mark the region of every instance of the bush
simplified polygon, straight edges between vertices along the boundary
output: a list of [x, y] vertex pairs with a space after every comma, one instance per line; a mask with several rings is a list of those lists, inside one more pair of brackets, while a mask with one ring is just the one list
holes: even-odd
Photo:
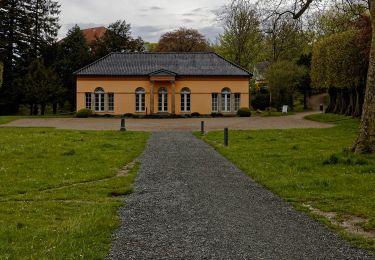
[[255, 111], [256, 110], [264, 110], [268, 107], [270, 106], [270, 98], [269, 94], [256, 93], [254, 97], [251, 102], [251, 104]]
[[131, 113], [125, 113], [123, 116], [127, 118], [132, 118], [133, 116], [133, 114]]
[[220, 113], [213, 112], [212, 114], [211, 112], [211, 117], [215, 117], [213, 118], [218, 117], [223, 117], [223, 115], [224, 114]]
[[270, 112], [277, 112], [277, 109], [273, 107], [267, 107], [265, 110], [265, 111]]
[[237, 112], [237, 115], [241, 117], [251, 117], [251, 112], [249, 108], [243, 107], [244, 108], [240, 108]]
[[78, 118], [87, 118], [91, 116], [93, 114], [91, 109], [83, 108], [85, 109], [81, 109], [78, 111], [77, 112], [75, 116]]
[[201, 115], [199, 112], [193, 112], [191, 115], [191, 117], [199, 118]]

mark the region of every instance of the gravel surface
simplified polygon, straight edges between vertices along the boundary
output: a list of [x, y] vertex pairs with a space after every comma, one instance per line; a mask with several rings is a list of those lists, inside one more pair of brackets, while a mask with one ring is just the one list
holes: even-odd
[[[131, 131], [148, 131], [152, 132], [159, 131], [199, 131], [200, 127], [201, 121], [205, 121], [205, 127], [207, 131], [216, 130], [221, 130], [226, 127], [233, 129], [276, 129], [299, 128], [326, 128], [334, 126], [326, 123], [305, 120], [304, 116], [318, 112], [305, 112], [294, 115], [274, 117], [261, 117], [241, 118], [237, 117], [219, 118], [197, 118], [175, 119], [126, 119], [126, 128]], [[52, 127], [60, 129], [96, 130], [119, 130], [120, 126], [120, 119], [108, 118], [27, 118], [23, 119], [19, 119], [4, 125], [0, 125], [0, 127]]]
[[189, 133], [164, 133], [153, 133], [145, 152], [140, 159], [142, 164], [135, 185], [135, 191], [126, 198], [128, 204], [120, 209], [122, 224], [115, 234], [115, 239], [110, 252], [109, 259], [374, 259], [364, 251], [352, 248], [336, 234], [304, 214], [296, 211], [288, 204], [272, 193], [253, 181], [209, 146]]

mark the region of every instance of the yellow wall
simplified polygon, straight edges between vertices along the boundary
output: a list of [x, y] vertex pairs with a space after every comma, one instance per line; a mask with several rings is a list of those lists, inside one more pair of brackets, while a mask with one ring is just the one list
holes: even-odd
[[[190, 113], [195, 112], [202, 114], [211, 114], [211, 94], [216, 92], [220, 94], [223, 88], [229, 88], [232, 93], [241, 93], [241, 107], [249, 107], [249, 78], [243, 77], [190, 78], [187, 77], [183, 78], [176, 78], [175, 85], [176, 90], [175, 103], [175, 108], [176, 114], [181, 114], [180, 107], [180, 93], [183, 87], [189, 88], [191, 92], [191, 109]], [[150, 110], [150, 91], [151, 85], [149, 77], [139, 78], [132, 77], [124, 78], [84, 77], [77, 77], [77, 110], [81, 109], [85, 107], [85, 92], [94, 92], [96, 88], [101, 87], [106, 92], [114, 93], [114, 98], [115, 108], [113, 114], [135, 113], [135, 90], [139, 87], [145, 88], [146, 94], [146, 107], [149, 114]], [[169, 81], [157, 81], [154, 85], [154, 113], [158, 113], [158, 90], [162, 87], [166, 87], [168, 91], [168, 112], [171, 113], [172, 107], [172, 83]], [[103, 112], [106, 114], [112, 114], [108, 112]]]

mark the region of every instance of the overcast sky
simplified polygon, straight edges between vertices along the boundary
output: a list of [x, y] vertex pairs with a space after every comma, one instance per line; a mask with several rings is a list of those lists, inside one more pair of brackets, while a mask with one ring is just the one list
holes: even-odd
[[145, 41], [157, 42], [161, 35], [166, 32], [176, 29], [181, 26], [197, 29], [209, 39], [214, 42], [218, 34], [223, 30], [216, 20], [215, 11], [225, 4], [229, 3], [229, 0], [129, 0], [59, 0], [61, 7], [60, 23], [62, 24], [59, 34], [59, 38], [64, 37], [68, 29], [77, 23], [82, 29], [99, 26], [105, 26], [119, 19], [124, 20], [131, 24], [133, 37], [141, 36]]

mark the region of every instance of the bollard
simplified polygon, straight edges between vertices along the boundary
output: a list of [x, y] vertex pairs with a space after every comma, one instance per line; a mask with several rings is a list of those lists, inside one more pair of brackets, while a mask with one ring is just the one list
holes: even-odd
[[224, 146], [228, 146], [228, 128], [224, 128]]
[[126, 131], [125, 122], [125, 118], [123, 117], [121, 117], [121, 126], [120, 131]]
[[201, 121], [201, 134], [204, 134], [204, 121]]

